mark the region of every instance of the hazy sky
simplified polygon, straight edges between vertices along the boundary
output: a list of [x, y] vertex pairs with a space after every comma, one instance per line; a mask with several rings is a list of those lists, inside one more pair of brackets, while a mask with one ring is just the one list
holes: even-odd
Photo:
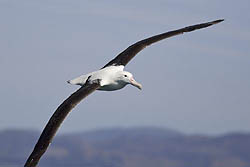
[[0, 0], [0, 103], [1, 109], [0, 130], [9, 128], [34, 129], [42, 130], [50, 117], [61, 102], [79, 87], [68, 85], [66, 81], [83, 74], [99, 69], [120, 52], [135, 42], [152, 35], [194, 24], [222, 18], [227, 19], [222, 23], [208, 28], [165, 40], [149, 47], [141, 52], [126, 66], [126, 70], [132, 72], [136, 80], [142, 83], [143, 87], [142, 91], [130, 86], [115, 92], [95, 92], [76, 107], [66, 120], [61, 128], [59, 133], [70, 132], [117, 126], [154, 126], [167, 127], [189, 133], [197, 133], [216, 134], [237, 131], [250, 131], [250, 21], [250, 0], [235, 1], [231, 0], [173, 0], [140, 1], [128, 0], [124, 1], [58, 0]]

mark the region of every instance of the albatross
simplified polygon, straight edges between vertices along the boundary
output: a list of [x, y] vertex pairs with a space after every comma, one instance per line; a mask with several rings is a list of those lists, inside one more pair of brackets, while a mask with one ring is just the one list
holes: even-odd
[[133, 76], [130, 72], [124, 71], [124, 68], [128, 63], [135, 55], [146, 47], [154, 43], [164, 39], [188, 32], [208, 27], [221, 22], [225, 19], [220, 19], [214, 21], [193, 25], [183, 28], [167, 32], [147, 38], [137, 42], [130, 46], [109, 62], [103, 67], [99, 70], [83, 75], [71, 80], [68, 80], [67, 82], [74, 85], [80, 85], [81, 87], [66, 99], [56, 110], [52, 116], [49, 120], [31, 154], [25, 163], [24, 167], [35, 167], [38, 163], [41, 157], [45, 152], [50, 144], [58, 129], [61, 124], [71, 110], [84, 98], [96, 90], [109, 91], [113, 91], [121, 89], [129, 84], [134, 86], [138, 88], [138, 89], [142, 89], [142, 85], [135, 80]]

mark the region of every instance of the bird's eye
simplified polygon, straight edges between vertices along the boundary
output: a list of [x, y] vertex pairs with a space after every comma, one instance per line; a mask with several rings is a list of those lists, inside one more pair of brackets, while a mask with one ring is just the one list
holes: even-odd
[[124, 75], [124, 77], [127, 77], [127, 75]]

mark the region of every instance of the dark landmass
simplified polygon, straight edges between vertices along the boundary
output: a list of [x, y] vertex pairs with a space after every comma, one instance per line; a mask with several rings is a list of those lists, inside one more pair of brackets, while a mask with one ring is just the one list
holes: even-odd
[[[250, 134], [244, 133], [234, 133], [215, 137], [200, 135], [186, 135], [172, 130], [146, 127], [147, 128], [118, 128], [81, 133], [69, 134], [56, 137], [55, 139], [39, 163], [39, 167], [250, 167]], [[0, 167], [22, 167], [33, 148], [40, 134], [38, 131], [10, 130], [0, 131]]]

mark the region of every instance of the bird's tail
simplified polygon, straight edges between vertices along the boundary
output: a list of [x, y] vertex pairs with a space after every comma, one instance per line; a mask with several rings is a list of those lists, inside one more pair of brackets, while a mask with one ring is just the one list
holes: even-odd
[[74, 85], [78, 85], [82, 86], [86, 81], [86, 77], [85, 76], [81, 76], [74, 79], [70, 80], [67, 81], [67, 83]]

